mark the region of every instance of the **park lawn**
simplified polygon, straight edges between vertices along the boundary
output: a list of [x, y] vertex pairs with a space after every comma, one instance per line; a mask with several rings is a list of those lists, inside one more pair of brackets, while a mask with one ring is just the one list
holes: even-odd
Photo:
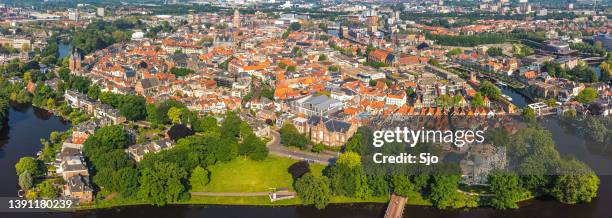
[[[229, 162], [221, 163], [208, 167], [210, 174], [210, 183], [201, 189], [190, 191], [199, 192], [265, 192], [270, 190], [270, 188], [287, 188], [293, 191], [293, 180], [288, 170], [289, 166], [297, 162], [297, 160], [276, 156], [270, 155], [263, 161], [254, 161], [244, 157], [239, 157]], [[313, 165], [313, 169], [320, 172], [314, 172], [315, 175], [321, 175], [321, 170], [325, 167], [321, 165]]]

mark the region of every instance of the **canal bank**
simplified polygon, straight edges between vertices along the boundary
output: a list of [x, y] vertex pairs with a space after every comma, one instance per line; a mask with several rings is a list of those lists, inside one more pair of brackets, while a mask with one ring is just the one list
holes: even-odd
[[[253, 206], [199, 205], [169, 205], [161, 207], [142, 205], [91, 210], [84, 210], [73, 213], [21, 214], [9, 214], [9, 217], [31, 217], [124, 217], [128, 218], [137, 217], [288, 217], [382, 217], [385, 210], [385, 204], [379, 203], [354, 203], [352, 204], [333, 204], [322, 210], [318, 210], [311, 206], [287, 206], [275, 207]], [[70, 124], [44, 110], [29, 106], [11, 108], [8, 123], [9, 129], [5, 129], [0, 136], [0, 161], [2, 169], [0, 178], [3, 185], [0, 191], [0, 196], [15, 197], [17, 189], [17, 178], [14, 172], [14, 165], [21, 156], [35, 156], [36, 152], [41, 149], [39, 139], [48, 137], [52, 131], [64, 131], [70, 128]], [[404, 217], [416, 217], [453, 218], [474, 217], [479, 218], [492, 217], [533, 218], [564, 217], [608, 217], [612, 210], [608, 205], [612, 205], [612, 176], [600, 176], [601, 182], [598, 197], [592, 202], [587, 204], [567, 205], [559, 203], [555, 200], [539, 199], [533, 199], [521, 203], [520, 209], [501, 211], [490, 208], [482, 208], [447, 210], [440, 210], [430, 207], [408, 205], [405, 209]], [[587, 142], [574, 134], [575, 130], [553, 119], [542, 121], [541, 126], [551, 130], [558, 149], [563, 155], [572, 155], [588, 164], [600, 174], [607, 172], [612, 164], [612, 156], [605, 152], [597, 152], [593, 147], [604, 146]]]

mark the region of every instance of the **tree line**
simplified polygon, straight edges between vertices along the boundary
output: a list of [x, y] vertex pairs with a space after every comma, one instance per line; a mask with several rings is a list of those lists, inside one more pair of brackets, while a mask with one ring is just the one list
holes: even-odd
[[[321, 177], [312, 174], [305, 163], [296, 163], [288, 169], [295, 179], [294, 187], [304, 204], [313, 204], [320, 209], [325, 207], [335, 195], [363, 199], [379, 196], [386, 196], [391, 193], [408, 197], [412, 200], [422, 199], [437, 208], [451, 208], [489, 206], [499, 209], [517, 208], [520, 201], [534, 197], [550, 196], [563, 203], [571, 204], [591, 201], [597, 194], [599, 179], [590, 168], [578, 160], [567, 158], [562, 158], [556, 150], [549, 131], [534, 126], [521, 129], [514, 136], [502, 130], [494, 130], [488, 138], [495, 146], [507, 147], [507, 153], [514, 162], [510, 166], [520, 167], [493, 171], [489, 173], [488, 180], [489, 186], [483, 190], [490, 195], [470, 195], [458, 192], [462, 185], [458, 166], [452, 164], [437, 168], [437, 173], [412, 173], [405, 166], [395, 169], [395, 174], [372, 174], [378, 169], [369, 169], [372, 165], [365, 163], [371, 158], [361, 158], [371, 147], [372, 131], [362, 126], [355, 135], [349, 139], [345, 148], [346, 152], [339, 156], [335, 164], [327, 167]], [[396, 150], [394, 152], [400, 152], [403, 145], [388, 145], [382, 147]], [[427, 149], [428, 146], [418, 145], [414, 149]], [[433, 153], [440, 152], [435, 149], [427, 151]], [[364, 167], [372, 171], [364, 171]]]
[[122, 126], [114, 126], [104, 127], [99, 130], [84, 143], [84, 153], [94, 168], [93, 179], [95, 185], [100, 194], [97, 198], [101, 198], [113, 192], [117, 192], [124, 198], [160, 205], [188, 200], [190, 196], [188, 192], [193, 186], [200, 187], [206, 185], [212, 176], [206, 168], [220, 162], [227, 162], [239, 156], [245, 156], [254, 160], [262, 160], [267, 157], [268, 151], [263, 141], [257, 137], [250, 127], [235, 114], [230, 112], [219, 125], [214, 117], [208, 117], [201, 118], [205, 124], [195, 129], [200, 133], [177, 140], [174, 148], [156, 153], [146, 154], [141, 162], [137, 164], [123, 151], [130, 143], [127, 135]]

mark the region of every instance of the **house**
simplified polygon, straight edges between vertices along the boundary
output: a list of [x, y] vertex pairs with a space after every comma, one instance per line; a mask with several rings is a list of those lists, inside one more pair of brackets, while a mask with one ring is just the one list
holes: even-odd
[[157, 87], [161, 85], [161, 81], [157, 78], [146, 78], [140, 80], [136, 83], [135, 90], [138, 94], [146, 96], [149, 95], [155, 91]]
[[163, 150], [169, 149], [173, 147], [174, 147], [174, 145], [170, 139], [162, 139], [160, 140], [159, 140], [133, 145], [127, 148], [126, 151], [130, 157], [131, 158], [137, 162], [139, 162], [143, 159], [145, 154], [150, 153], [157, 153]]
[[64, 179], [65, 180], [67, 180], [72, 177], [77, 175], [88, 176], [89, 176], [88, 168], [86, 164], [82, 155], [75, 155], [73, 156], [65, 156], [62, 160], [59, 166], [56, 170], [56, 173], [60, 173]]
[[126, 118], [120, 115], [120, 110], [116, 109], [109, 105], [101, 103], [102, 102], [97, 102], [94, 109], [94, 116], [100, 120], [103, 124], [110, 125], [114, 125], [122, 123], [126, 121]]
[[78, 144], [83, 144], [89, 137], [89, 136], [93, 135], [98, 127], [98, 124], [94, 121], [90, 121], [78, 125], [74, 127], [72, 132], [71, 139], [71, 143]]
[[63, 189], [63, 195], [68, 198], [77, 199], [81, 203], [87, 203], [93, 201], [93, 189], [89, 180], [89, 176], [76, 175], [67, 179]]
[[307, 121], [305, 133], [309, 136], [312, 142], [317, 143], [322, 143], [331, 146], [341, 146], [345, 144], [350, 137], [354, 134], [357, 129], [357, 125], [354, 125], [350, 123], [334, 119], [327, 118], [319, 116], [311, 116]]
[[331, 98], [326, 95], [321, 95], [317, 96], [311, 95], [291, 102], [291, 107], [296, 113], [302, 113], [308, 116], [317, 115], [327, 115], [342, 109], [344, 105], [344, 103], [338, 100]]
[[386, 100], [386, 104], [389, 105], [395, 105], [400, 107], [407, 103], [407, 96], [406, 92], [402, 91], [398, 91], [394, 93], [392, 93], [387, 95]]
[[261, 110], [260, 110], [256, 113], [256, 117], [259, 119], [267, 121], [269, 120], [272, 122], [274, 122], [276, 119], [276, 114], [273, 110], [269, 110], [263, 109]]
[[121, 116], [119, 110], [116, 109], [109, 105], [104, 104], [98, 101], [95, 101], [84, 94], [74, 90], [65, 90], [64, 97], [66, 101], [72, 108], [79, 109], [83, 110], [92, 115], [100, 120], [102, 125], [114, 125], [122, 123], [126, 121], [125, 117]]

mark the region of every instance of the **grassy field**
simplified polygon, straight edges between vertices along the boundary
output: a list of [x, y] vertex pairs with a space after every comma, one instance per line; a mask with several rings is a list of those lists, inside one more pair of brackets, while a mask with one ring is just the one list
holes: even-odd
[[[208, 185], [201, 189], [191, 191], [202, 192], [263, 192], [268, 191], [272, 188], [288, 188], [292, 190], [293, 179], [287, 170], [291, 165], [298, 161], [291, 159], [271, 155], [263, 161], [254, 161], [247, 158], [241, 157], [226, 163], [219, 163], [208, 168], [210, 172], [211, 181]], [[320, 175], [324, 165], [315, 164], [310, 166], [314, 175]]]
[[[269, 188], [288, 188], [293, 191], [292, 183], [293, 179], [286, 169], [297, 161], [292, 159], [271, 155], [263, 161], [253, 161], [247, 158], [241, 157], [226, 163], [219, 163], [213, 166], [209, 167], [211, 180], [209, 184], [202, 188], [197, 190], [189, 190], [195, 192], [264, 192], [269, 191]], [[267, 196], [249, 197], [224, 197], [202, 196], [192, 196], [190, 200], [182, 202], [177, 202], [173, 204], [211, 204], [234, 205], [250, 205], [273, 206], [300, 205], [302, 201], [297, 197], [293, 199], [271, 202]], [[105, 208], [122, 205], [130, 205], [147, 204], [148, 202], [136, 199], [124, 199], [120, 197], [112, 198], [114, 199], [99, 202], [95, 205], [84, 206], [80, 209], [93, 208]], [[333, 196], [330, 203], [360, 203], [364, 202], [385, 203], [388, 201], [388, 196], [374, 197], [363, 199], [340, 196]], [[424, 200], [419, 194], [415, 193], [407, 198], [409, 198], [408, 204], [415, 205], [431, 205], [430, 201]], [[310, 164], [311, 172], [317, 176], [321, 176], [323, 170], [326, 166], [319, 164]]]

